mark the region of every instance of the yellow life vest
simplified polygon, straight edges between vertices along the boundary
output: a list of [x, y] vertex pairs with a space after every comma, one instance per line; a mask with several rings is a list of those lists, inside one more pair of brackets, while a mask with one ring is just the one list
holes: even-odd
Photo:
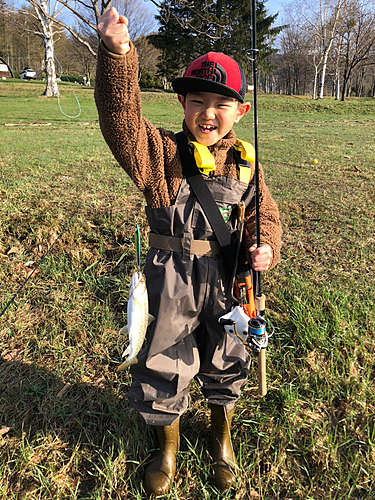
[[[216, 169], [215, 160], [208, 147], [201, 144], [195, 141], [189, 141], [189, 145], [194, 146], [194, 157], [198, 167], [203, 174], [207, 175]], [[255, 151], [253, 146], [248, 142], [237, 139], [233, 147], [241, 153], [241, 159], [248, 162], [253, 163], [255, 162]], [[251, 170], [248, 165], [244, 165], [238, 164], [238, 174], [240, 182], [248, 184], [250, 180]]]

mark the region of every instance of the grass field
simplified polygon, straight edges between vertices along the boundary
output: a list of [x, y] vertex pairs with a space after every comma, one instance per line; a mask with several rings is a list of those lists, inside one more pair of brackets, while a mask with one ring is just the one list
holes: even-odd
[[[146, 250], [146, 223], [142, 199], [116, 163], [100, 135], [92, 89], [74, 87], [83, 111], [78, 119], [68, 119], [59, 110], [57, 100], [42, 98], [43, 87], [35, 83], [0, 81], [0, 313], [52, 244], [56, 243], [0, 319], [0, 500], [68, 499], [113, 500], [146, 498], [141, 486], [144, 467], [156, 442], [152, 429], [146, 427], [126, 401], [131, 376], [115, 372], [126, 339], [118, 337], [118, 329], [126, 323], [126, 294], [135, 259], [133, 236], [135, 216], [142, 229], [144, 257]], [[263, 277], [269, 318], [277, 329], [268, 349], [268, 395], [258, 398], [255, 365], [234, 415], [233, 436], [240, 467], [236, 492], [223, 497], [242, 499], [328, 500], [375, 499], [375, 314], [374, 309], [375, 265], [375, 99], [354, 99], [341, 103], [327, 98], [320, 102], [305, 98], [262, 95], [259, 100], [260, 157], [270, 190], [279, 205], [284, 232], [281, 264]], [[208, 445], [209, 413], [196, 384], [192, 384], [192, 405], [182, 420], [182, 440], [176, 480], [168, 499], [196, 500], [222, 498], [213, 486]], [[174, 95], [151, 92], [142, 94], [144, 115], [157, 125], [176, 131], [181, 129], [182, 113]], [[61, 107], [66, 114], [75, 115], [78, 108], [70, 86], [61, 86]], [[237, 125], [237, 136], [252, 141], [251, 117]]]

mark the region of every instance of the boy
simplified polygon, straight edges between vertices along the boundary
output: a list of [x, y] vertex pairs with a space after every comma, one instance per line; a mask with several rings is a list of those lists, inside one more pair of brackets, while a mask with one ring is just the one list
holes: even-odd
[[[144, 485], [148, 496], [167, 494], [174, 477], [179, 440], [179, 417], [188, 409], [190, 381], [196, 377], [211, 408], [211, 424], [210, 441], [216, 487], [223, 491], [231, 487], [235, 480], [234, 468], [236, 461], [230, 437], [230, 428], [234, 406], [246, 382], [250, 360], [244, 346], [234, 342], [224, 331], [218, 320], [231, 306], [231, 270], [226, 262], [211, 226], [184, 175], [175, 134], [163, 129], [157, 129], [141, 116], [141, 110], [136, 51], [129, 38], [126, 18], [112, 8], [99, 18], [98, 31], [102, 40], [99, 47], [95, 95], [102, 133], [117, 160], [145, 196], [147, 203], [146, 211], [150, 228], [150, 249], [145, 264], [150, 310], [155, 319], [148, 329], [146, 346], [138, 355], [138, 363], [131, 368], [132, 384], [129, 394], [130, 401], [147, 423], [156, 426], [160, 449], [146, 471]], [[202, 165], [205, 180], [231, 231], [236, 231], [236, 222], [231, 213], [241, 199], [247, 200], [245, 245], [254, 270], [265, 271], [275, 265], [279, 259], [281, 231], [277, 208], [264, 183], [263, 173], [260, 169], [260, 206], [261, 246], [256, 248], [254, 230], [254, 200], [250, 197], [251, 186], [238, 179], [234, 147], [236, 138], [232, 128], [250, 110], [250, 104], [244, 102], [246, 82], [242, 69], [232, 58], [220, 53], [209, 53], [193, 62], [182, 77], [176, 79], [172, 84], [184, 111], [183, 131], [197, 150], [203, 148], [215, 164]]]

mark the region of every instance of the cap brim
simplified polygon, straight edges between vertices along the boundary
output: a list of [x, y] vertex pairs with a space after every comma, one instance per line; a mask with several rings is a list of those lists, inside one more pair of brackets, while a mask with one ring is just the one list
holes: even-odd
[[178, 77], [172, 81], [172, 88], [176, 93], [181, 95], [185, 95], [190, 92], [210, 92], [219, 94], [234, 98], [238, 100], [242, 103], [244, 100], [239, 93], [223, 84], [214, 82], [209, 80], [195, 77]]

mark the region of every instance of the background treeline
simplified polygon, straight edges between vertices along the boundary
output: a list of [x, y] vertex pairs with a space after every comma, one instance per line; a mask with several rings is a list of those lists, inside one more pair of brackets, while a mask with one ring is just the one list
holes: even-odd
[[[367, 0], [323, 0], [312, 5], [308, 0], [291, 0], [283, 9], [282, 22], [278, 22], [279, 15], [269, 15], [266, 1], [257, 1], [257, 30], [258, 36], [260, 89], [265, 92], [292, 95], [310, 95], [314, 98], [323, 98], [326, 94], [342, 100], [349, 96], [375, 96], [375, 2]], [[140, 66], [139, 80], [141, 87], [168, 89], [173, 78], [180, 75], [189, 63], [196, 57], [210, 50], [222, 51], [236, 58], [244, 69], [251, 84], [251, 63], [246, 51], [251, 48], [251, 18], [248, 0], [219, 0], [210, 3], [206, 0], [167, 0], [151, 2], [156, 6], [156, 15], [145, 6], [144, 2], [123, 0], [111, 0], [101, 7], [106, 8], [112, 5], [129, 17], [129, 26], [134, 26], [131, 36], [138, 50]], [[5, 0], [0, 0], [0, 55], [16, 73], [27, 66], [37, 70], [44, 66], [43, 40], [30, 30], [31, 16], [35, 8], [30, 4], [10, 13]], [[72, 29], [87, 46], [58, 25], [59, 20], [55, 19], [54, 51], [65, 74], [85, 75], [88, 81], [93, 78], [95, 67], [95, 55], [98, 39], [87, 13], [76, 11], [81, 17], [91, 23], [91, 28], [76, 17], [77, 24]], [[59, 76], [60, 68], [58, 63], [55, 72]]]
[[362, 97], [375, 95], [375, 2], [366, 0], [325, 0], [313, 3], [303, 0], [295, 0], [286, 7], [285, 22], [288, 26], [280, 33], [278, 52], [272, 55], [271, 62], [273, 71], [264, 76], [264, 90], [285, 94], [310, 95], [323, 99], [323, 95], [330, 95], [342, 100], [351, 95]]

